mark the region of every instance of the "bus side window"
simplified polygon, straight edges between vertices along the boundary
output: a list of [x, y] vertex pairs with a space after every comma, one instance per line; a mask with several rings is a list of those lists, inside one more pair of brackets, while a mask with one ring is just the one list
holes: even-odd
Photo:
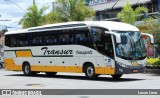
[[47, 45], [54, 45], [58, 43], [57, 34], [57, 32], [55, 31], [47, 31], [45, 32], [44, 33], [44, 44]]
[[5, 38], [5, 46], [11, 47], [11, 35], [6, 35]]
[[29, 42], [28, 44], [29, 36], [28, 34], [20, 34], [19, 36], [18, 34], [17, 40], [18, 40], [17, 44], [19, 45], [17, 46], [28, 46]]
[[112, 41], [111, 35], [107, 35], [106, 37], [105, 35], [105, 42], [104, 40], [105, 44], [105, 50], [104, 50], [106, 55], [110, 57], [114, 58], [114, 53]]
[[17, 36], [16, 35], [12, 35], [11, 38], [11, 47], [16, 47], [17, 45]]
[[76, 38], [76, 43], [79, 44], [86, 46], [87, 45], [91, 44], [91, 43], [89, 35], [89, 31], [87, 30], [77, 30], [75, 38]]
[[33, 45], [37, 46], [42, 45], [42, 33], [32, 33], [31, 38], [31, 45], [32, 45], [35, 46]]
[[91, 31], [93, 37], [94, 43], [95, 43], [98, 50], [102, 52], [104, 51], [104, 44], [103, 39], [104, 41], [103, 35], [104, 37], [104, 31], [106, 31], [102, 28], [93, 27], [92, 26]]
[[59, 40], [59, 44], [62, 44], [60, 45], [65, 44], [73, 44], [74, 42], [73, 37], [74, 39], [74, 34], [72, 29], [68, 30], [64, 30], [60, 31]]

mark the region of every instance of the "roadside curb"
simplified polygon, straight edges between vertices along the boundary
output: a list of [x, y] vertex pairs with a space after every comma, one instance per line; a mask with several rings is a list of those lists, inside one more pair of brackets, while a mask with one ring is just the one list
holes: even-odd
[[145, 73], [152, 73], [159, 74], [160, 76], [160, 69], [147, 69], [146, 68]]

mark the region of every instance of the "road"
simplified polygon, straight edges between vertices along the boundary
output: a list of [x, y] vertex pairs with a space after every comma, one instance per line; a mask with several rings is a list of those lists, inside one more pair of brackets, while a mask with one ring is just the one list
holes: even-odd
[[[112, 79], [112, 77], [108, 75], [101, 75], [98, 79], [94, 80], [87, 80], [84, 75], [85, 74], [73, 73], [56, 73], [58, 74], [54, 77], [48, 77], [43, 73], [41, 73], [36, 76], [24, 76], [22, 72], [8, 71], [4, 69], [1, 69], [0, 72], [0, 89], [160, 89], [160, 75], [154, 74], [146, 74], [142, 73], [138, 74], [129, 74], [123, 75], [121, 79], [120, 80], [116, 80]], [[84, 96], [82, 97], [78, 97], [81, 98], [91, 98], [89, 97]]]

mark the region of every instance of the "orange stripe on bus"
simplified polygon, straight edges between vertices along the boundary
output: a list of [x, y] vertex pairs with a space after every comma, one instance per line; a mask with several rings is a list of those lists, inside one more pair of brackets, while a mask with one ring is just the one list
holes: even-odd
[[32, 55], [31, 51], [27, 50], [28, 51], [16, 51], [16, 56], [19, 57], [32, 57]]
[[5, 61], [4, 65], [5, 69], [9, 70], [20, 71], [22, 70], [22, 66], [18, 66], [15, 64], [14, 59], [4, 59], [4, 63]]
[[[39, 65], [31, 65], [31, 71], [46, 72], [69, 72], [82, 73], [82, 66], [58, 66], [58, 65], [56, 66], [52, 65], [54, 66]], [[7, 58], [9, 59], [5, 59], [5, 69], [9, 70], [22, 71], [22, 65], [16, 65], [14, 59]], [[95, 73], [98, 74], [114, 74], [115, 72], [115, 68], [109, 67], [95, 67]]]

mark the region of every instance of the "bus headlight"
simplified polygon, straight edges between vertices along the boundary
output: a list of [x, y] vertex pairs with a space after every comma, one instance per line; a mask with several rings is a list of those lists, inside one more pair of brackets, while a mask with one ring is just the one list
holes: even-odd
[[117, 63], [119, 66], [127, 68], [127, 65], [126, 65], [122, 63], [117, 62]]

